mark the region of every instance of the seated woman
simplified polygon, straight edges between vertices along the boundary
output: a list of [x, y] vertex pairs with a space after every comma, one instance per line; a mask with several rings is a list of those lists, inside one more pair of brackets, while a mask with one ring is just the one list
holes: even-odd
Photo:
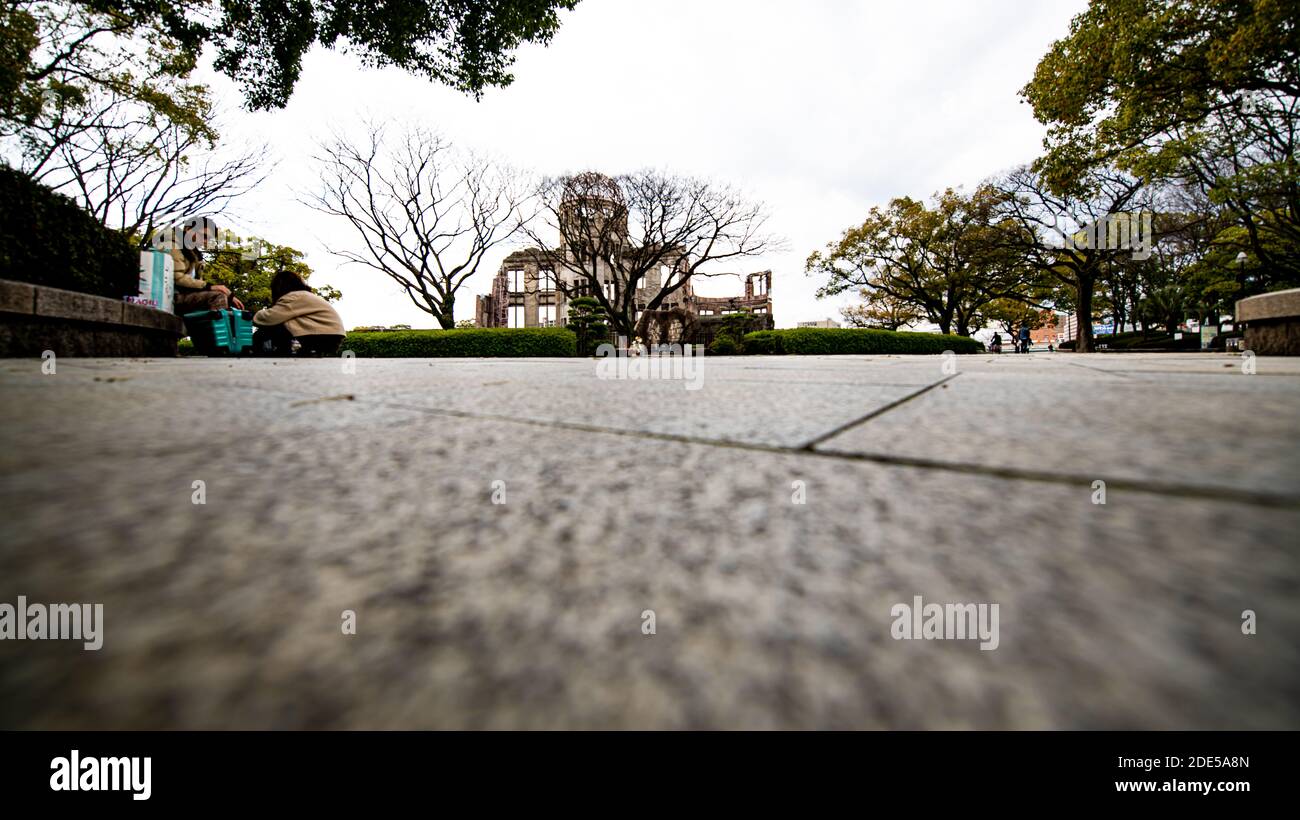
[[273, 277], [271, 284], [272, 305], [255, 313], [252, 321], [258, 328], [254, 334], [253, 347], [256, 356], [293, 356], [293, 341], [297, 341], [300, 346], [299, 355], [318, 356], [335, 354], [346, 334], [338, 314], [326, 300], [314, 293], [300, 277], [289, 271], [281, 271]]

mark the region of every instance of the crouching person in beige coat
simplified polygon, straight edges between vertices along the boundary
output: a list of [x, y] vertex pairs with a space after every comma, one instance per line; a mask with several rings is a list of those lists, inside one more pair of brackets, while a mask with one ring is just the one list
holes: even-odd
[[259, 328], [254, 332], [253, 348], [256, 356], [288, 356], [294, 354], [294, 341], [299, 343], [298, 355], [323, 356], [335, 354], [346, 334], [338, 314], [326, 300], [314, 293], [300, 277], [289, 271], [281, 271], [272, 279], [271, 288], [272, 305], [255, 313], [252, 322]]

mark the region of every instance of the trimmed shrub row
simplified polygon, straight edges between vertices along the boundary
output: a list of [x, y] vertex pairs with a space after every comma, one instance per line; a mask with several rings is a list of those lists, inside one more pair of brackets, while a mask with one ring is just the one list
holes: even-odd
[[467, 328], [447, 330], [412, 330], [381, 332], [358, 332], [348, 334], [340, 352], [351, 350], [358, 358], [504, 357], [572, 357], [577, 355], [576, 338], [574, 333], [564, 328]]
[[[1114, 351], [1136, 349], [1183, 351], [1198, 351], [1201, 344], [1199, 334], [1194, 332], [1184, 333], [1182, 339], [1175, 339], [1163, 331], [1155, 331], [1145, 334], [1140, 331], [1130, 331], [1121, 334], [1098, 336], [1094, 338], [1094, 347], [1099, 348], [1105, 344], [1105, 349]], [[1060, 350], [1073, 350], [1076, 345], [1075, 340], [1068, 340], [1060, 344]]]
[[742, 342], [742, 352], [748, 354], [821, 355], [857, 354], [939, 354], [949, 350], [958, 353], [978, 353], [984, 351], [983, 343], [963, 336], [857, 328], [796, 328], [792, 329], [760, 331], [746, 334]]
[[0, 166], [0, 278], [118, 299], [138, 293], [139, 251], [122, 232], [106, 229], [73, 200], [29, 179], [11, 168]]

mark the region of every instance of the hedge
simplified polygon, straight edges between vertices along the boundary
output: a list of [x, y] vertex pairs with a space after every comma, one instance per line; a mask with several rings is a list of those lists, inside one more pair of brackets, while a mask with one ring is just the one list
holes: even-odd
[[983, 343], [963, 336], [857, 328], [796, 328], [792, 329], [761, 331], [746, 334], [742, 341], [742, 353], [747, 354], [823, 355], [854, 354], [940, 354], [949, 350], [958, 353], [978, 353], [984, 351]]
[[573, 357], [577, 355], [576, 335], [566, 328], [467, 328], [447, 330], [412, 330], [381, 332], [356, 332], [348, 334], [340, 352], [351, 351], [359, 358], [501, 357]]
[[138, 293], [139, 251], [122, 232], [105, 228], [74, 201], [8, 167], [0, 166], [0, 278], [119, 299]]
[[[1180, 351], [1199, 351], [1201, 347], [1199, 332], [1183, 332], [1183, 339], [1175, 339], [1163, 331], [1154, 331], [1147, 333], [1139, 331], [1129, 331], [1115, 335], [1094, 336], [1094, 349], [1100, 349], [1103, 344], [1106, 350], [1119, 351], [1134, 349]], [[1077, 340], [1067, 340], [1059, 346], [1061, 350], [1074, 350]]]

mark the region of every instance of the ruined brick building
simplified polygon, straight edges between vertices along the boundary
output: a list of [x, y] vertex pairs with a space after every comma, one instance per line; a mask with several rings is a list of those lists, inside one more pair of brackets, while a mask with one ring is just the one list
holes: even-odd
[[[657, 311], [647, 311], [649, 301], [686, 268], [687, 261], [682, 251], [664, 253], [662, 266], [647, 272], [635, 295], [635, 318], [647, 343], [708, 343], [727, 317], [747, 311], [751, 317], [749, 330], [774, 328], [770, 270], [743, 275], [744, 293], [735, 296], [715, 297], [698, 296], [689, 280], [664, 300]], [[502, 262], [489, 294], [476, 297], [476, 324], [480, 327], [542, 327], [565, 326], [569, 299], [590, 293], [591, 279], [553, 261], [556, 256], [538, 248], [529, 248], [511, 254]], [[619, 237], [613, 246], [633, 249], [627, 229], [627, 217], [616, 184], [610, 179], [589, 173], [580, 178], [583, 195], [564, 198], [560, 208], [560, 220], [582, 220], [585, 226], [602, 219], [615, 221], [599, 223], [602, 230], [608, 227]], [[603, 259], [597, 260], [596, 277], [610, 300], [624, 288], [626, 274]], [[565, 260], [576, 260], [574, 247], [559, 248]], [[577, 235], [566, 229], [562, 234]]]

